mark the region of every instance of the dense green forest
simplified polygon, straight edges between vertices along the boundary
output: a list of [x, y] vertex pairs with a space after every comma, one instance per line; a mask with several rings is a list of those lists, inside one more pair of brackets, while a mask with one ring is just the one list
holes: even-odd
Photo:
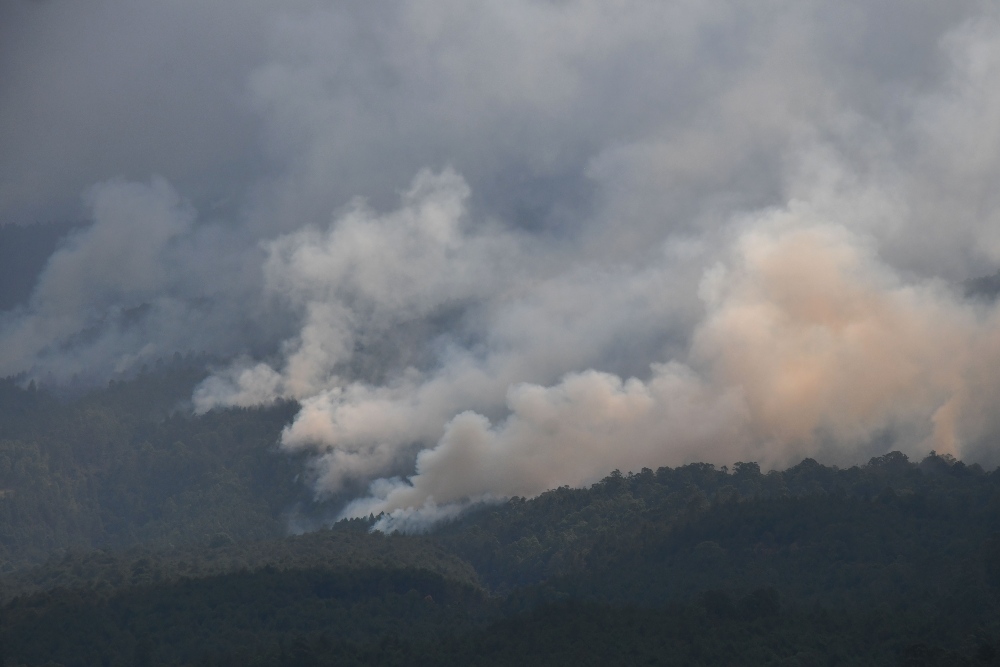
[[299, 503], [309, 503], [306, 486], [294, 480], [303, 469], [302, 462], [275, 450], [280, 431], [298, 407], [285, 404], [268, 409], [219, 411], [195, 419], [184, 405], [195, 383], [204, 377], [203, 364], [177, 358], [173, 364], [152, 369], [127, 382], [112, 382], [107, 388], [72, 397], [57, 397], [30, 386], [24, 390], [11, 380], [0, 381], [0, 572], [43, 560], [58, 549], [121, 548], [138, 544], [167, 546], [208, 545], [216, 541], [274, 538], [287, 534], [287, 514]]
[[7, 379], [0, 387], [0, 665], [614, 665], [1000, 665], [1000, 473], [932, 454], [919, 463], [894, 452], [844, 470], [806, 460], [788, 470], [763, 473], [755, 463], [735, 463], [731, 469], [702, 464], [613, 474], [588, 489], [556, 489], [537, 497], [478, 507], [422, 536], [372, 533], [370, 520], [351, 520], [293, 537], [288, 526], [321, 521], [334, 507], [313, 501], [300, 476], [309, 472], [305, 461], [278, 452], [274, 445], [297, 405], [192, 415], [184, 403], [204, 364], [181, 359], [94, 392], [60, 397]]

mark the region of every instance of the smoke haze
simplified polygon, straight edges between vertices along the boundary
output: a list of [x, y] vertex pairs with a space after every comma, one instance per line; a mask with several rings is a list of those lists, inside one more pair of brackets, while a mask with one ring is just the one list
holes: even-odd
[[142, 6], [120, 0], [50, 1], [0, 5], [0, 225], [84, 219], [50, 257], [27, 300], [0, 313], [0, 373], [47, 382], [98, 382], [181, 351], [225, 359], [192, 396], [197, 411], [295, 399], [302, 409], [283, 434], [282, 447], [314, 454], [312, 477], [318, 497], [348, 498], [344, 516], [384, 512], [380, 528], [416, 529], [476, 502], [595, 482], [612, 470], [742, 460], [778, 467], [808, 456], [847, 465], [895, 448], [919, 456], [932, 450], [996, 466], [1000, 428], [991, 396], [1000, 395], [1000, 311], [992, 301], [965, 297], [962, 282], [998, 272], [1000, 254], [1000, 12], [984, 2], [716, 0], [672, 3], [517, 0], [358, 3], [171, 1]]

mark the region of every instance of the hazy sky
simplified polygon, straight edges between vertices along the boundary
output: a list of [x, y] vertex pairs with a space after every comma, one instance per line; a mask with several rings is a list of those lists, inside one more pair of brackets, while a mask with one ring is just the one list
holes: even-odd
[[0, 373], [50, 382], [101, 381], [175, 352], [205, 352], [226, 360], [192, 396], [196, 410], [296, 398], [303, 410], [283, 435], [283, 447], [312, 451], [318, 495], [356, 494], [346, 513], [388, 512], [385, 527], [418, 525], [475, 501], [588, 483], [617, 468], [749, 460], [776, 467], [809, 456], [844, 465], [895, 448], [920, 456], [932, 449], [995, 466], [1000, 429], [990, 397], [1000, 395], [1000, 316], [993, 304], [964, 297], [961, 282], [1000, 270], [1000, 12], [992, 2], [909, 0], [531, 0], [347, 2], [10, 0], [0, 3], [0, 225], [76, 220], [88, 223], [51, 256], [27, 303], [0, 314]]

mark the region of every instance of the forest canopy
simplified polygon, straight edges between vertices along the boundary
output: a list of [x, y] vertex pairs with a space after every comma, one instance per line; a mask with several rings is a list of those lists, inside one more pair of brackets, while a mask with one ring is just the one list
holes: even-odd
[[[1000, 473], [932, 453], [919, 462], [893, 451], [858, 467], [836, 468], [807, 459], [785, 470], [765, 472], [753, 461], [728, 467], [698, 464], [614, 473], [587, 488], [558, 488], [534, 497], [481, 505], [418, 536], [374, 532], [378, 517], [331, 522], [333, 507], [309, 497], [300, 479], [305, 461], [277, 452], [274, 442], [296, 407], [222, 410], [193, 418], [182, 406], [185, 388], [200, 377], [194, 366], [159, 368], [83, 395], [58, 397], [8, 381], [0, 385], [0, 476], [4, 573], [0, 578], [0, 639], [9, 664], [484, 664], [702, 664], [993, 664], [1000, 646]], [[321, 529], [288, 537], [291, 525]]]

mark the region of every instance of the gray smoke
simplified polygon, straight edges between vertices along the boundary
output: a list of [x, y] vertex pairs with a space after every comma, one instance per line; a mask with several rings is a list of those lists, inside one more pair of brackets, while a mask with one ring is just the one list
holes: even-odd
[[50, 258], [27, 305], [0, 314], [0, 375], [99, 380], [176, 351], [206, 352], [231, 359], [196, 390], [197, 410], [296, 399], [303, 408], [282, 436], [285, 448], [315, 453], [316, 494], [335, 496], [368, 483], [370, 492], [347, 505], [345, 515], [386, 512], [381, 528], [414, 529], [477, 502], [595, 481], [614, 468], [753, 460], [776, 467], [806, 456], [847, 464], [895, 447], [919, 455], [933, 449], [990, 465], [1000, 461], [991, 444], [1000, 431], [989, 398], [1000, 388], [998, 310], [991, 301], [966, 299], [960, 284], [1000, 268], [1000, 15], [982, 2], [708, 0], [682, 3], [515, 0], [359, 3], [167, 2], [148, 7], [112, 0], [84, 3], [7, 3], [0, 11], [0, 213], [8, 223], [79, 215], [90, 221]]

